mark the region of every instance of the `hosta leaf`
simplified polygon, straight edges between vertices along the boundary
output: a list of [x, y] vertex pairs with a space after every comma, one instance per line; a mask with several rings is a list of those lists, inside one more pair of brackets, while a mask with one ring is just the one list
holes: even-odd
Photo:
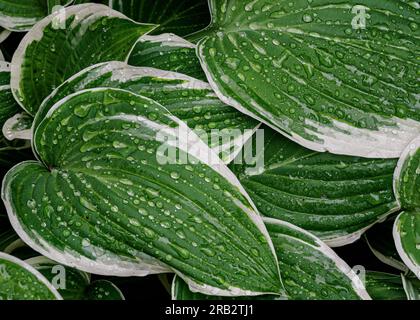
[[52, 106], [61, 99], [75, 92], [85, 89], [99, 87], [112, 87], [124, 89], [151, 98], [166, 107], [171, 113], [187, 123], [190, 128], [200, 130], [196, 132], [215, 150], [225, 162], [230, 162], [243, 146], [244, 142], [248, 140], [258, 125], [256, 121], [242, 114], [236, 110], [222, 103], [213, 92], [207, 83], [177, 73], [149, 68], [140, 68], [132, 67], [120, 62], [111, 62], [91, 66], [72, 77], [55, 90], [42, 104], [36, 117], [34, 127], [38, 126]]
[[197, 79], [207, 81], [206, 77], [202, 69], [196, 54], [196, 46], [193, 44], [173, 34], [163, 34], [156, 36], [143, 36], [136, 45], [130, 55], [128, 62], [130, 65], [142, 67], [151, 67], [159, 69], [173, 71], [188, 75]]
[[6, 138], [10, 141], [17, 139], [27, 140], [31, 140], [32, 136], [32, 128], [33, 118], [25, 112], [16, 114], [5, 122], [2, 129], [2, 132], [5, 138]]
[[402, 280], [403, 284], [408, 300], [420, 300], [420, 280], [410, 275], [406, 276], [402, 275]]
[[121, 12], [136, 21], [156, 24], [160, 25], [153, 33], [160, 33], [171, 32], [181, 36], [187, 35], [193, 32], [200, 30], [205, 27], [210, 23], [210, 15], [207, 0], [196, 0], [192, 2], [187, 0], [126, 0], [122, 1], [116, 0], [105, 0], [104, 2], [109, 4], [112, 8]]
[[21, 105], [29, 114], [34, 115], [38, 109], [43, 99], [65, 80], [76, 73], [93, 64], [111, 60], [125, 60], [140, 36], [152, 30], [154, 25], [136, 23], [118, 12], [110, 10], [107, 6], [96, 4], [83, 4], [66, 8], [66, 18], [64, 22], [65, 28], [59, 28], [54, 24], [54, 19], [59, 13], [50, 15], [36, 24], [24, 38], [20, 44], [12, 60], [12, 75], [11, 84], [13, 93]]
[[392, 274], [380, 272], [372, 271], [368, 271], [365, 276], [365, 281], [366, 289], [373, 300], [407, 300], [407, 296], [404, 289], [401, 275]]
[[[125, 276], [137, 276], [174, 270], [195, 290], [210, 294], [229, 295], [248, 295], [279, 292], [281, 285], [276, 261], [267, 231], [242, 187], [225, 165], [213, 154], [211, 161], [206, 158], [209, 148], [181, 122], [168, 114], [162, 106], [150, 99], [122, 90], [101, 88], [82, 91], [63, 99], [52, 108], [36, 130], [34, 136], [34, 148], [39, 158], [45, 165], [35, 162], [24, 162], [10, 170], [4, 181], [2, 194], [12, 225], [24, 241], [39, 252], [55, 261], [92, 273]], [[172, 146], [182, 160], [188, 155], [191, 164], [162, 164], [163, 160], [170, 160], [160, 148]], [[187, 134], [189, 138], [176, 148], [171, 137], [181, 140]], [[168, 134], [168, 143], [165, 138], [160, 139], [158, 132]]]
[[[282, 279], [289, 299], [296, 300], [306, 300], [323, 299], [327, 300], [348, 299], [369, 299], [369, 296], [364, 288], [362, 283], [358, 277], [347, 264], [336, 255], [333, 251], [317, 238], [309, 233], [289, 223], [271, 219], [266, 219], [266, 224], [274, 245], [277, 255], [282, 273]], [[172, 294], [172, 299], [177, 300], [222, 299], [222, 297], [213, 297], [195, 293], [192, 293], [181, 279], [177, 278], [173, 281]], [[270, 300], [277, 298], [274, 296], [267, 295], [265, 296], [260, 296], [259, 299]]]
[[401, 260], [396, 248], [392, 235], [392, 231], [395, 219], [395, 217], [388, 219], [384, 222], [377, 224], [368, 230], [365, 234], [365, 239], [370, 249], [375, 256], [382, 262], [386, 264], [404, 272], [408, 271], [407, 267]]
[[[315, 0], [311, 1], [261, 0], [250, 1], [232, 0], [211, 0], [212, 25], [205, 36], [198, 44], [199, 57], [210, 83], [223, 101], [271, 126], [279, 132], [302, 145], [316, 151], [329, 151], [334, 153], [379, 158], [397, 158], [404, 148], [420, 131], [419, 97], [418, 64], [420, 27], [418, 28], [418, 2], [366, 0], [361, 5], [359, 0]], [[366, 19], [364, 29], [360, 27], [363, 13]]]
[[[300, 146], [272, 130], [264, 127], [264, 151], [259, 153], [252, 163], [245, 161], [240, 153], [230, 166], [237, 176], [253, 200], [260, 212], [265, 216], [289, 222], [315, 234], [332, 246], [340, 246], [356, 241], [366, 229], [398, 208], [392, 189], [392, 176], [397, 160], [387, 159], [370, 159], [315, 152]], [[261, 145], [257, 150], [263, 149]]]
[[124, 296], [117, 286], [111, 282], [107, 280], [99, 280], [92, 282], [86, 290], [85, 296], [85, 300], [125, 300]]
[[51, 5], [53, 1], [55, 5], [67, 5], [73, 1], [69, 0], [58, 0], [54, 1], [48, 0], [20, 0], [16, 1], [4, 0], [0, 0], [0, 26], [12, 31], [28, 31], [32, 26], [51, 12]]
[[398, 162], [394, 175], [394, 190], [397, 200], [404, 210], [397, 218], [394, 223], [393, 234], [396, 247], [399, 254], [402, 260], [415, 275], [420, 279], [420, 198], [419, 194], [420, 182], [420, 138], [416, 138], [409, 144], [402, 154]]
[[12, 256], [0, 252], [0, 296], [1, 300], [51, 300], [62, 299], [58, 292], [54, 288], [41, 274], [28, 264]]
[[21, 110], [20, 106], [18, 105], [13, 96], [10, 85], [10, 64], [6, 62], [0, 61], [0, 127], [2, 127], [6, 120], [13, 116]]
[[420, 211], [403, 211], [397, 218], [395, 221], [393, 232], [394, 239], [397, 250], [402, 260], [413, 273], [420, 279]]
[[84, 298], [86, 289], [90, 283], [90, 275], [82, 271], [72, 268], [63, 266], [45, 257], [39, 256], [24, 261], [29, 264], [42, 274], [49, 282], [56, 286], [57, 290], [64, 300], [80, 300]]

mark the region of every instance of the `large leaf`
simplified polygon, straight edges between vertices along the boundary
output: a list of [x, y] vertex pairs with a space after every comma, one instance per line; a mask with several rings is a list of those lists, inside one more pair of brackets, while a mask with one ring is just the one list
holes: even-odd
[[[287, 294], [286, 298], [294, 300], [315, 300], [361, 299], [359, 298], [369, 299], [369, 296], [365, 290], [361, 281], [348, 265], [336, 255], [333, 251], [317, 238], [311, 234], [297, 227], [286, 222], [278, 221], [271, 219], [266, 219], [266, 224], [274, 245], [277, 255], [282, 273], [282, 278]], [[175, 278], [172, 287], [172, 299], [177, 300], [222, 299], [222, 297], [213, 297], [191, 292], [186, 284], [180, 278]], [[267, 295], [258, 298], [268, 300], [276, 299], [276, 296]]]
[[97, 4], [84, 4], [66, 8], [65, 28], [57, 28], [54, 23], [54, 19], [58, 13], [50, 15], [36, 24], [24, 38], [13, 57], [11, 86], [16, 99], [29, 114], [34, 115], [45, 97], [49, 95], [55, 88], [72, 75], [93, 64], [111, 60], [125, 60], [140, 36], [152, 30], [154, 25], [136, 23], [118, 12], [110, 9], [106, 6]]
[[370, 271], [365, 274], [365, 281], [366, 288], [369, 294], [373, 300], [407, 300], [407, 296], [404, 289], [401, 275], [391, 274], [382, 272]]
[[357, 240], [365, 230], [398, 208], [392, 189], [392, 175], [397, 161], [389, 159], [370, 159], [315, 152], [305, 148], [287, 139], [273, 130], [264, 127], [264, 148], [259, 147], [257, 155], [253, 162], [246, 162], [241, 154], [230, 165], [262, 214], [265, 216], [290, 222], [315, 234], [332, 246], [341, 246]]
[[0, 61], [0, 129], [6, 121], [6, 120], [13, 116], [21, 110], [20, 106], [18, 105], [13, 96], [10, 85], [10, 64], [6, 62]]
[[51, 300], [62, 299], [58, 292], [54, 288], [41, 274], [32, 267], [24, 262], [12, 256], [0, 252], [0, 300]]
[[161, 33], [170, 32], [175, 33], [180, 36], [188, 35], [205, 27], [210, 23], [210, 17], [208, 4], [208, 0], [197, 0], [193, 1], [185, 0], [126, 0], [122, 1], [118, 0], [102, 0], [103, 2], [108, 3], [112, 8], [121, 12], [136, 21], [156, 24], [160, 25], [153, 33]]
[[[244, 1], [240, 0], [211, 0], [212, 24], [206, 35], [198, 44], [199, 57], [210, 83], [224, 102], [262, 121], [296, 142], [315, 151], [329, 151], [333, 153], [379, 158], [397, 158], [404, 148], [420, 131], [418, 64], [420, 28], [418, 28], [418, 2], [388, 0], [367, 0], [361, 5], [359, 0], [315, 0], [311, 1], [267, 0]], [[364, 29], [360, 28], [363, 12], [369, 15]]]
[[394, 239], [397, 250], [402, 260], [413, 273], [420, 279], [420, 211], [403, 211], [397, 218], [395, 221], [393, 232]]
[[222, 103], [213, 92], [207, 83], [177, 73], [149, 68], [140, 68], [132, 67], [120, 62], [110, 62], [92, 66], [84, 70], [67, 80], [59, 87], [43, 102], [35, 119], [34, 127], [36, 128], [54, 104], [63, 98], [71, 94], [84, 89], [99, 87], [111, 87], [124, 89], [151, 98], [166, 107], [171, 113], [187, 123], [190, 128], [195, 130], [210, 147], [226, 162], [230, 162], [253, 133], [259, 123], [252, 119], [242, 114], [233, 108]]
[[178, 72], [202, 80], [206, 80], [206, 77], [202, 69], [196, 54], [196, 46], [193, 44], [173, 34], [163, 34], [156, 36], [143, 36], [136, 45], [130, 55], [128, 62], [130, 65], [142, 67], [151, 67], [164, 70], [168, 70]]
[[[195, 290], [210, 294], [231, 295], [250, 295], [279, 292], [281, 287], [277, 264], [268, 233], [239, 182], [214, 153], [208, 160], [210, 149], [181, 122], [168, 114], [167, 110], [153, 100], [122, 90], [101, 88], [82, 91], [60, 101], [51, 109], [34, 133], [34, 148], [41, 162], [24, 162], [10, 170], [4, 181], [2, 194], [12, 225], [23, 240], [39, 252], [55, 261], [92, 273], [125, 276], [133, 275], [140, 276], [174, 270]], [[173, 159], [164, 156], [163, 146], [174, 149], [179, 158]], [[190, 164], [162, 164], [163, 160], [182, 160], [188, 156]], [[168, 138], [159, 139], [159, 132]], [[178, 147], [171, 137], [178, 140]]]
[[8, 0], [0, 0], [0, 26], [12, 31], [28, 31], [35, 24], [50, 13], [52, 9], [51, 5], [67, 5], [73, 1], [71, 0], [16, 0], [12, 1]]
[[364, 234], [364, 238], [373, 254], [382, 262], [399, 270], [405, 272], [409, 271], [408, 270], [407, 266], [403, 263], [397, 251], [393, 238], [392, 233], [394, 223], [396, 216], [388, 219], [384, 222], [377, 224], [371, 228]]

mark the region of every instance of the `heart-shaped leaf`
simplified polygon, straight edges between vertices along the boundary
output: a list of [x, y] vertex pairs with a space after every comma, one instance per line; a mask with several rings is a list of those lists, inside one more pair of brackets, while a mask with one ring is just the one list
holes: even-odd
[[[260, 218], [239, 182], [215, 154], [179, 120], [169, 114], [165, 108], [152, 100], [124, 90], [100, 88], [81, 91], [58, 102], [35, 130], [33, 144], [38, 157], [44, 163], [24, 162], [10, 170], [4, 180], [2, 195], [13, 227], [23, 240], [37, 251], [55, 261], [92, 273], [125, 276], [134, 275], [138, 276], [175, 270], [193, 289], [209, 294], [228, 295], [250, 295], [279, 292], [281, 287], [277, 264], [269, 236]], [[175, 158], [165, 154], [168, 148], [174, 151]]]
[[397, 160], [389, 159], [370, 159], [315, 152], [305, 148], [287, 139], [273, 130], [264, 127], [264, 144], [260, 143], [257, 156], [246, 161], [248, 155], [240, 153], [230, 166], [236, 174], [260, 211], [264, 216], [287, 221], [315, 234], [331, 246], [340, 246], [356, 241], [365, 230], [392, 212], [398, 209], [392, 190], [392, 176]]
[[364, 237], [370, 249], [375, 256], [382, 262], [401, 271], [405, 272], [409, 271], [407, 267], [402, 261], [398, 253], [392, 236], [392, 232], [394, 223], [396, 216], [388, 219], [384, 222], [377, 224], [371, 228], [365, 233]]
[[403, 211], [397, 218], [395, 221], [393, 232], [394, 239], [397, 250], [402, 260], [413, 273], [420, 279], [420, 211]]
[[177, 73], [149, 68], [140, 68], [132, 67], [120, 62], [110, 62], [92, 66], [75, 75], [66, 81], [59, 87], [43, 102], [35, 119], [34, 127], [36, 128], [54, 104], [63, 98], [71, 94], [84, 89], [99, 87], [111, 87], [124, 89], [153, 99], [162, 105], [181, 120], [185, 121], [190, 128], [194, 129], [199, 136], [227, 163], [231, 161], [254, 132], [259, 123], [220, 101], [207, 83]]
[[37, 111], [42, 101], [59, 85], [71, 76], [85, 68], [94, 64], [111, 60], [125, 60], [140, 36], [154, 29], [154, 25], [136, 23], [118, 12], [112, 10], [107, 6], [96, 4], [84, 4], [69, 7], [65, 10], [66, 18], [57, 26], [56, 19], [60, 12], [52, 14], [37, 23], [23, 39], [13, 57], [12, 64], [12, 76], [11, 83], [12, 91], [16, 99], [29, 114], [34, 115]]
[[53, 1], [49, 0], [20, 0], [16, 1], [0, 0], [0, 26], [1, 26], [11, 31], [27, 31], [40, 20], [52, 12], [52, 4], [64, 6], [70, 4], [73, 0], [57, 0]]
[[193, 44], [173, 34], [164, 34], [156, 36], [143, 36], [136, 45], [129, 57], [128, 64], [141, 67], [151, 67], [159, 69], [173, 71], [188, 75], [197, 79], [207, 81], [206, 77], [202, 69], [196, 53], [196, 46]]
[[[319, 239], [307, 232], [289, 223], [271, 219], [266, 219], [265, 221], [276, 251], [282, 273], [282, 280], [286, 290], [288, 298], [294, 300], [314, 300], [369, 299], [369, 296], [364, 288], [363, 283], [347, 264], [342, 260], [328, 247]], [[179, 300], [222, 299], [222, 297], [213, 297], [191, 292], [181, 279], [177, 278], [173, 281], [172, 294], [172, 299]], [[258, 298], [265, 300], [272, 300], [276, 298], [275, 296], [266, 295]]]
[[62, 298], [52, 285], [37, 271], [32, 267], [26, 263], [12, 256], [0, 252], [0, 296], [1, 300], [61, 300]]
[[339, 1], [315, 0], [311, 1], [261, 0], [250, 1], [234, 0], [211, 0], [212, 25], [208, 29], [207, 35], [198, 43], [198, 53], [203, 67], [212, 86], [223, 101], [267, 124], [289, 138], [310, 149], [348, 155], [381, 158], [397, 158], [407, 144], [420, 133], [418, 63], [420, 29], [418, 25], [418, 6], [417, 2], [367, 0], [361, 5], [359, 0]]

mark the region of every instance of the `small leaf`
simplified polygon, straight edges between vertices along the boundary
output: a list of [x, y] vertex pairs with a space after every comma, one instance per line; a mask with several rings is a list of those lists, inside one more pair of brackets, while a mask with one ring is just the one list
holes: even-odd
[[377, 224], [371, 228], [365, 233], [364, 237], [370, 249], [375, 256], [382, 262], [403, 272], [407, 272], [408, 270], [407, 266], [402, 262], [398, 253], [392, 236], [392, 232], [394, 223], [396, 217], [395, 216], [388, 219], [384, 222]]
[[196, 46], [193, 44], [173, 34], [164, 34], [156, 36], [143, 36], [136, 45], [129, 57], [128, 64], [141, 67], [150, 67], [182, 73], [198, 79], [206, 81], [207, 79], [202, 69], [196, 53]]
[[27, 31], [31, 29], [31, 27], [50, 13], [52, 4], [65, 6], [72, 2], [71, 0], [15, 0], [17, 1], [0, 0], [0, 26], [1, 26], [11, 31]]
[[[175, 270], [193, 289], [208, 294], [231, 295], [250, 295], [279, 292], [281, 286], [277, 266], [270, 239], [261, 219], [238, 181], [215, 154], [179, 120], [168, 114], [167, 110], [153, 100], [122, 90], [101, 88], [81, 91], [56, 103], [35, 131], [33, 141], [34, 149], [42, 162], [24, 162], [9, 171], [4, 181], [2, 194], [12, 225], [21, 238], [34, 249], [53, 260], [91, 273], [124, 276], [141, 276]], [[189, 159], [189, 164], [162, 163], [164, 159], [159, 149], [170, 146], [181, 159]], [[173, 144], [166, 145], [158, 136], [163, 133], [180, 141], [187, 135], [187, 146], [184, 140], [177, 147]]]
[[0, 296], [1, 300], [61, 300], [62, 298], [52, 285], [37, 271], [32, 267], [26, 263], [14, 257], [0, 252]]
[[98, 280], [91, 283], [87, 289], [85, 296], [85, 300], [125, 300], [124, 296], [117, 286], [111, 282], [106, 280]]
[[365, 230], [399, 208], [392, 191], [392, 176], [397, 160], [387, 159], [370, 159], [315, 152], [300, 146], [267, 127], [263, 127], [260, 131], [264, 130], [264, 138], [256, 148], [257, 155], [246, 160], [245, 156], [240, 154], [230, 165], [231, 170], [236, 174], [256, 205], [259, 210], [264, 216], [289, 222], [313, 233], [331, 246], [341, 246], [356, 241]]
[[38, 256], [24, 261], [33, 267], [38, 271], [51, 283], [56, 286], [56, 289], [63, 298], [65, 300], [81, 300], [85, 298], [85, 291], [90, 283], [90, 275], [82, 271], [72, 268], [63, 266], [43, 256]]
[[98, 87], [110, 87], [124, 89], [153, 99], [164, 106], [174, 115], [185, 122], [192, 129], [227, 163], [233, 159], [256, 129], [259, 123], [234, 109], [222, 103], [213, 92], [208, 84], [199, 80], [177, 73], [149, 68], [140, 68], [132, 67], [120, 62], [110, 62], [92, 66], [71, 77], [60, 86], [43, 102], [35, 119], [34, 128], [42, 121], [53, 105], [61, 99], [80, 90]]
[[407, 296], [404, 289], [401, 275], [392, 274], [381, 272], [372, 271], [368, 271], [365, 276], [366, 280], [366, 288], [369, 294], [373, 300], [407, 300]]
[[202, 66], [212, 86], [222, 101], [263, 122], [294, 141], [312, 150], [373, 158], [397, 158], [410, 141], [420, 133], [418, 62], [420, 28], [418, 26], [418, 6], [405, 1], [363, 1], [364, 24], [358, 23], [358, 18], [353, 9], [360, 7], [360, 0], [337, 1], [276, 1], [210, 0], [212, 24], [197, 45]]
[[70, 7], [66, 9], [66, 18], [61, 25], [57, 26], [54, 19], [59, 13], [50, 15], [35, 25], [21, 42], [12, 60], [12, 76], [11, 83], [12, 91], [16, 99], [29, 114], [34, 115], [37, 111], [42, 101], [59, 85], [71, 76], [87, 67], [97, 63], [112, 60], [125, 60], [140, 36], [154, 29], [154, 25], [136, 23], [116, 11], [113, 11], [106, 6], [97, 4], [85, 4]]
[[12, 141], [16, 139], [27, 140], [32, 140], [32, 128], [33, 118], [26, 113], [18, 113], [13, 116], [6, 121], [3, 126], [2, 132], [4, 136], [7, 140]]

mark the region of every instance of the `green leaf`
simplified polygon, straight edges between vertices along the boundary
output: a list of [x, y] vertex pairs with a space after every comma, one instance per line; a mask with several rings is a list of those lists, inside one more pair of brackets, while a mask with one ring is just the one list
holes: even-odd
[[98, 280], [91, 283], [91, 284], [87, 289], [85, 295], [85, 300], [125, 300], [124, 296], [117, 286], [111, 282], [107, 280]]
[[399, 160], [394, 175], [394, 191], [398, 202], [404, 210], [397, 218], [394, 223], [393, 232], [394, 239], [397, 250], [402, 260], [415, 275], [420, 279], [420, 198], [419, 194], [420, 182], [420, 138], [416, 138], [406, 147]]
[[399, 270], [405, 272], [409, 271], [407, 267], [402, 261], [398, 253], [392, 236], [392, 232], [395, 219], [394, 217], [388, 219], [384, 222], [377, 224], [371, 228], [364, 234], [364, 238], [373, 254], [382, 262]]
[[57, 290], [64, 300], [80, 300], [84, 298], [86, 289], [90, 283], [90, 275], [82, 271], [73, 268], [65, 267], [43, 256], [39, 256], [26, 260], [25, 262], [32, 266], [38, 271], [51, 283], [55, 286]]
[[10, 141], [17, 139], [27, 140], [31, 140], [32, 136], [32, 128], [33, 118], [26, 113], [17, 113], [12, 117], [7, 120], [4, 124], [2, 130], [4, 137]]
[[[420, 29], [418, 25], [418, 6], [417, 2], [366, 0], [361, 7], [359, 0], [340, 1], [336, 0], [291, 1], [281, 0], [258, 0], [246, 2], [239, 0], [210, 0], [212, 23], [206, 35], [198, 44], [198, 53], [209, 82], [223, 101], [267, 124], [287, 137], [312, 150], [373, 158], [397, 158], [406, 145], [420, 132], [418, 65]], [[362, 11], [369, 15], [364, 30], [357, 23]], [[351, 27], [353, 21], [357, 29]]]
[[15, 100], [12, 93], [10, 85], [10, 64], [4, 61], [0, 61], [0, 127], [2, 127], [6, 121], [8, 119], [13, 116], [21, 110], [20, 106]]
[[117, 10], [123, 13], [127, 16], [137, 21], [157, 24], [160, 26], [153, 32], [157, 34], [169, 32], [175, 33], [180, 36], [188, 35], [205, 27], [210, 23], [210, 17], [208, 4], [208, 0], [196, 0], [192, 2], [187, 0], [126, 0], [122, 1], [116, 0], [106, 0], [102, 2], [109, 3], [113, 9]]
[[[33, 143], [38, 157], [43, 163], [25, 162], [13, 168], [5, 177], [2, 194], [12, 225], [21, 238], [37, 251], [53, 260], [91, 273], [124, 276], [140, 276], [174, 270], [194, 289], [209, 294], [232, 295], [250, 295], [279, 292], [281, 285], [276, 261], [269, 236], [260, 218], [239, 182], [215, 154], [207, 160], [208, 147], [181, 122], [169, 114], [165, 108], [152, 100], [123, 90], [102, 88], [82, 91], [63, 99], [52, 108], [34, 132]], [[190, 164], [162, 164], [164, 160], [170, 160], [160, 148], [173, 148], [181, 161], [188, 156]], [[158, 136], [162, 133], [179, 141], [178, 146]], [[181, 140], [187, 135], [187, 141]]]
[[60, 300], [62, 299], [58, 292], [54, 288], [41, 274], [28, 264], [12, 256], [0, 252], [0, 296], [1, 300]]
[[69, 0], [20, 0], [16, 1], [4, 0], [0, 0], [0, 26], [11, 31], [27, 31], [40, 20], [42, 19], [50, 13], [52, 8], [51, 6], [54, 1], [54, 5], [67, 5], [73, 1]]
[[[282, 274], [282, 281], [286, 289], [288, 298], [292, 300], [334, 300], [370, 299], [361, 281], [348, 265], [342, 260], [328, 247], [322, 241], [311, 234], [289, 223], [271, 219], [264, 219], [274, 245]], [[221, 300], [223, 297], [213, 297], [191, 292], [186, 284], [179, 278], [175, 278], [172, 287], [172, 299], [177, 300]], [[280, 297], [268, 295], [256, 297], [262, 300], [272, 300]]]
[[403, 284], [408, 300], [420, 300], [420, 280], [410, 275], [406, 276], [402, 275], [402, 280]]
[[399, 159], [394, 175], [394, 189], [397, 200], [403, 209], [412, 210], [416, 210], [420, 209], [420, 194], [418, 191], [420, 187], [420, 137], [413, 140], [406, 148]]
[[206, 77], [202, 69], [196, 54], [196, 46], [193, 44], [173, 34], [164, 34], [156, 36], [143, 36], [136, 45], [129, 57], [128, 64], [141, 67], [151, 67], [159, 69], [173, 71], [188, 75], [197, 79], [207, 81]]
[[34, 122], [34, 129], [38, 126], [53, 105], [61, 99], [80, 90], [98, 87], [111, 87], [124, 89], [153, 99], [164, 106], [174, 115], [185, 122], [192, 129], [227, 163], [233, 159], [253, 133], [259, 123], [224, 104], [218, 99], [207, 83], [177, 73], [149, 68], [140, 68], [132, 67], [120, 62], [110, 62], [92, 66], [75, 75], [66, 81], [51, 94], [42, 104]]
[[83, 4], [85, 5], [72, 6], [66, 9], [66, 18], [63, 22], [66, 27], [62, 28], [55, 25], [55, 18], [58, 13], [48, 16], [31, 29], [21, 42], [12, 60], [12, 76], [11, 83], [12, 91], [16, 99], [29, 114], [34, 115], [37, 111], [42, 101], [59, 85], [71, 76], [85, 68], [94, 64], [111, 60], [125, 60], [140, 36], [154, 29], [154, 25], [136, 23], [130, 20], [117, 11], [113, 11], [106, 6], [97, 4]]
[[267, 217], [287, 221], [315, 234], [331, 246], [341, 246], [352, 242], [358, 239], [365, 230], [399, 208], [392, 191], [392, 176], [397, 160], [387, 159], [370, 159], [315, 152], [305, 148], [287, 139], [273, 130], [264, 127], [264, 144], [256, 147], [258, 153], [252, 162], [246, 160], [246, 156], [239, 154], [230, 166], [256, 205], [260, 213]]
[[393, 236], [397, 250], [402, 260], [413, 273], [420, 279], [420, 231], [420, 211], [404, 211], [396, 218], [393, 230]]
[[373, 300], [407, 300], [407, 296], [404, 289], [401, 275], [392, 274], [381, 272], [372, 271], [368, 271], [365, 276], [365, 282], [366, 288], [369, 294]]

